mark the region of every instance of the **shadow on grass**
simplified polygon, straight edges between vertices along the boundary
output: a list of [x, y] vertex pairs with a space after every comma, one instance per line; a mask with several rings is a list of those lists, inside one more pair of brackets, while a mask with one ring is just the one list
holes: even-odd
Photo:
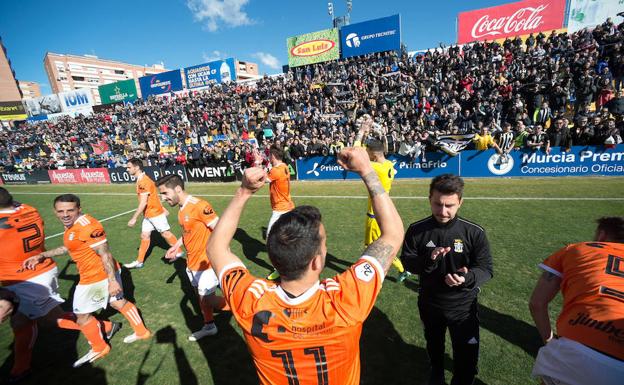
[[325, 267], [334, 270], [338, 274], [342, 273], [351, 266], [354, 262], [343, 260], [338, 258], [332, 254], [328, 252], [326, 256]]
[[538, 351], [542, 344], [539, 335], [535, 326], [506, 314], [501, 313], [479, 303], [479, 315], [481, 327], [486, 329], [504, 339], [510, 343], [520, 348], [533, 357], [536, 357]]
[[266, 247], [264, 243], [252, 237], [244, 230], [238, 227], [234, 235], [234, 240], [240, 243], [243, 251], [244, 257], [248, 260], [254, 263], [260, 267], [266, 269], [269, 273], [273, 271], [273, 267], [270, 263], [257, 256], [261, 252], [266, 252]]
[[374, 307], [364, 324], [362, 335], [360, 339], [361, 359], [361, 385], [394, 384], [421, 384], [427, 379], [429, 371], [429, 360], [425, 349], [406, 343], [397, 331], [392, 323], [385, 314], [376, 307]]
[[[215, 323], [219, 331], [217, 335], [212, 337], [207, 337], [197, 342], [210, 368], [214, 385], [242, 385], [258, 383], [258, 379], [245, 343], [243, 339], [232, 326], [232, 314], [228, 312], [221, 312], [215, 315]], [[180, 282], [181, 289], [184, 294], [180, 301], [179, 305], [186, 322], [188, 329], [181, 339], [186, 340], [189, 335], [203, 326], [203, 318], [200, 310], [196, 291], [191, 285], [186, 274], [186, 265], [184, 260], [177, 259], [173, 264]], [[179, 374], [180, 384], [187, 385], [196, 385], [198, 380], [183, 351], [179, 350], [175, 356]], [[167, 330], [159, 332], [163, 341], [174, 341], [176, 333]], [[174, 349], [178, 346], [174, 344]]]

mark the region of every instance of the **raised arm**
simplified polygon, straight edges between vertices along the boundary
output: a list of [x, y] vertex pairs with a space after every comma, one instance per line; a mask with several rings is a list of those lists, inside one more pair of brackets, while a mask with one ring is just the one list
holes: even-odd
[[266, 173], [261, 167], [253, 167], [246, 170], [245, 171], [242, 183], [228, 206], [220, 217], [207, 245], [207, 254], [213, 269], [218, 276], [224, 267], [233, 263], [240, 262], [239, 258], [231, 252], [229, 246], [232, 240], [238, 225], [241, 215], [246, 203], [253, 194], [265, 184], [266, 178]]
[[385, 272], [389, 269], [393, 258], [398, 251], [403, 240], [404, 231], [402, 221], [393, 203], [388, 194], [383, 187], [376, 173], [372, 167], [367, 152], [362, 148], [345, 148], [338, 156], [338, 161], [341, 166], [347, 170], [353, 171], [359, 174], [367, 187], [371, 199], [377, 222], [381, 231], [381, 236], [375, 241], [365, 250], [364, 254], [373, 257], [379, 261]]

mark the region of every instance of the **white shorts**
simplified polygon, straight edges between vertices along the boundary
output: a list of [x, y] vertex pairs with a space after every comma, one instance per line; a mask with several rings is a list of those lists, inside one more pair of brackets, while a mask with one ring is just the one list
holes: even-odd
[[163, 214], [150, 218], [144, 218], [142, 222], [142, 232], [151, 232], [155, 230], [161, 233], [165, 231], [170, 230], [170, 227], [168, 223], [166, 215], [163, 212]]
[[[84, 285], [78, 284], [75, 290], [73, 302], [73, 312], [77, 314], [85, 314], [92, 313], [101, 309], [107, 309], [108, 303], [123, 299], [123, 291], [118, 295], [114, 297], [109, 297], [108, 284], [108, 278], [101, 281]], [[118, 270], [115, 275], [118, 283], [123, 288], [120, 274]]]
[[58, 291], [58, 268], [55, 267], [50, 270], [42, 273], [27, 280], [22, 282], [4, 287], [13, 292], [20, 300], [18, 311], [26, 316], [30, 319], [34, 319], [42, 317], [46, 315], [55, 307], [64, 302]]
[[197, 288], [199, 296], [206, 296], [214, 293], [219, 284], [216, 274], [212, 268], [206, 270], [198, 271], [193, 271], [187, 268], [186, 271], [188, 277], [193, 287]]
[[289, 211], [272, 211], [272, 215], [269, 221], [267, 228], [267, 239], [268, 237], [268, 236], [272, 227], [277, 220], [284, 214], [288, 212]]
[[539, 350], [532, 372], [533, 376], [542, 378], [545, 384], [578, 385], [592, 384], [609, 385], [622, 385], [624, 377], [624, 362], [609, 357], [573, 340], [563, 337], [551, 341]]

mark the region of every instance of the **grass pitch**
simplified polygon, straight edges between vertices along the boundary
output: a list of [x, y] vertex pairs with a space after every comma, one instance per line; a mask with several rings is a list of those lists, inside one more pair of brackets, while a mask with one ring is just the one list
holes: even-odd
[[[595, 226], [594, 219], [606, 215], [624, 215], [624, 178], [550, 178], [546, 179], [498, 179], [468, 180], [461, 215], [480, 224], [487, 230], [494, 259], [494, 278], [483, 287], [480, 297], [481, 343], [478, 384], [535, 384], [530, 373], [540, 341], [527, 308], [529, 295], [540, 273], [536, 265], [552, 252], [568, 243], [591, 240]], [[107, 357], [90, 366], [72, 370], [71, 363], [89, 350], [85, 339], [76, 332], [40, 329], [33, 359], [33, 374], [24, 384], [228, 384], [256, 384], [257, 379], [240, 331], [230, 315], [225, 312], [216, 316], [219, 335], [190, 343], [186, 337], [202, 325], [199, 309], [185, 274], [183, 260], [171, 265], [162, 261], [165, 249], [155, 246], [142, 269], [122, 272], [126, 296], [137, 303], [155, 337], [126, 346], [121, 339], [132, 331], [121, 314], [109, 310], [101, 315], [124, 323], [124, 328], [112, 341], [113, 350]], [[400, 284], [396, 282], [397, 272], [391, 268], [375, 307], [364, 326], [361, 342], [362, 384], [419, 384], [426, 380], [428, 366], [423, 333], [417, 310], [417, 279]], [[53, 214], [51, 203], [56, 194], [71, 192], [81, 195], [84, 211], [103, 221], [114, 257], [123, 264], [135, 259], [139, 243], [140, 222], [134, 229], [125, 225], [137, 203], [133, 185], [79, 186], [51, 186], [6, 186], [18, 200], [38, 208], [45, 220], [48, 249], [61, 245], [63, 227]], [[367, 193], [361, 182], [334, 181], [330, 182], [293, 182], [292, 191], [296, 205], [309, 204], [320, 207], [327, 231], [328, 255], [325, 277], [344, 271], [362, 252]], [[261, 234], [271, 213], [266, 188], [249, 202], [231, 248], [255, 275], [265, 276], [271, 271]], [[428, 215], [428, 180], [396, 180], [391, 194], [406, 226]], [[219, 214], [225, 207], [238, 184], [190, 184], [187, 190], [210, 201]], [[61, 293], [67, 300], [64, 307], [68, 309], [78, 277], [74, 264], [66, 257], [58, 257]], [[12, 363], [12, 335], [9, 324], [0, 327], [0, 375], [7, 375]], [[181, 235], [176, 218], [177, 208], [170, 208], [169, 220], [175, 235]], [[561, 303], [559, 296], [551, 307], [553, 323]], [[447, 338], [448, 369], [452, 369], [450, 342]]]

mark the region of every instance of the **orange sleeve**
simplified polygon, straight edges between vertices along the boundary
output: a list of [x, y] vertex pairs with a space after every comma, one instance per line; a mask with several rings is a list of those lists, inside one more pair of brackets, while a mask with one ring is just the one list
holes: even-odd
[[86, 245], [93, 248], [102, 244], [107, 241], [105, 231], [101, 223], [93, 218], [90, 218], [91, 222], [89, 225], [83, 228], [79, 235], [80, 239], [85, 242]]
[[242, 263], [237, 262], [225, 267], [219, 275], [219, 280], [224, 297], [231, 309], [233, 315], [243, 314], [252, 310], [246, 308], [245, 304], [247, 298], [253, 296], [253, 292], [247, 289], [257, 280], [245, 267]]
[[[324, 281], [328, 295], [334, 296], [333, 302], [339, 315], [350, 324], [355, 324], [362, 323], [367, 317], [374, 305], [377, 296], [381, 289], [384, 277], [384, 272], [382, 267], [376, 259], [368, 256], [364, 256], [347, 270], [333, 279], [329, 279]], [[340, 290], [331, 290], [336, 282], [339, 286]]]
[[554, 253], [545, 259], [545, 260], [538, 266], [544, 270], [554, 274], [561, 278], [563, 278], [564, 271], [563, 266], [563, 256], [570, 250], [571, 244], [565, 247], [558, 250]]
[[272, 182], [277, 179], [276, 170], [276, 169], [274, 166], [268, 173], [267, 175], [268, 179]]
[[197, 215], [198, 215], [200, 220], [208, 227], [214, 222], [214, 220], [218, 218], [217, 214], [213, 208], [210, 203], [204, 201], [197, 211]]
[[150, 193], [148, 184], [146, 183], [145, 179], [143, 179], [137, 183], [137, 192], [139, 195], [148, 194]]

